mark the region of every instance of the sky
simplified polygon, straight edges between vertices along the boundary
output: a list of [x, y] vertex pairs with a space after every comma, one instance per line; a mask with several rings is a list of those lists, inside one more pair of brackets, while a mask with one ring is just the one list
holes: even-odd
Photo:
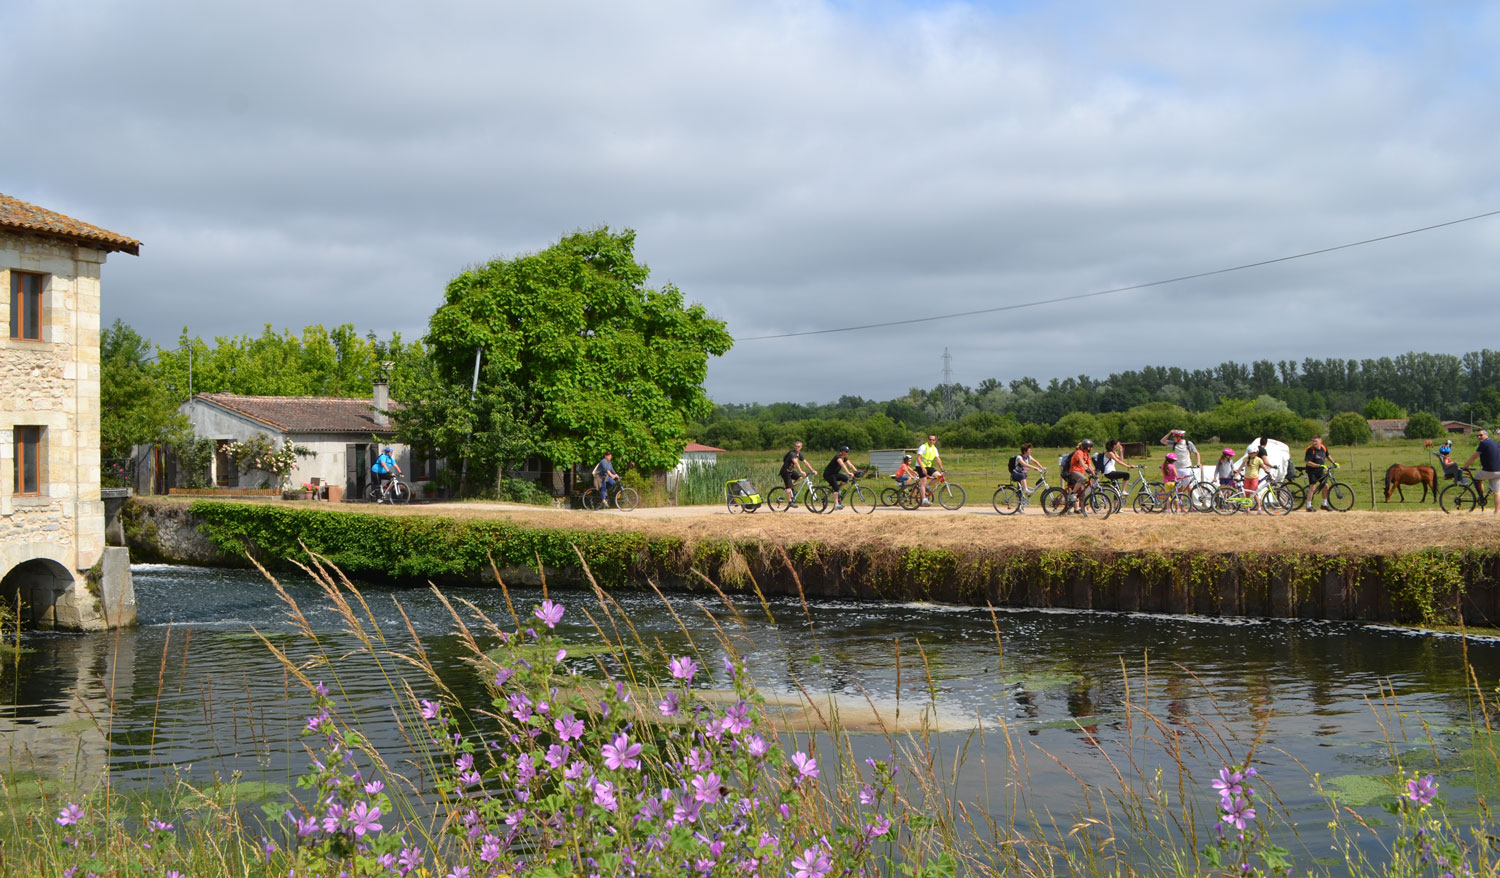
[[1497, 347], [1500, 216], [1253, 269], [1093, 298], [865, 331], [764, 337], [1013, 306], [1275, 259], [1500, 210], [1500, 4], [1477, 2], [920, 2], [916, 0], [723, 0], [391, 2], [137, 0], [9, 0], [0, 6], [0, 191], [143, 241], [140, 257], [112, 254], [103, 274], [103, 312], [170, 348], [183, 328], [206, 338], [321, 323], [421, 336], [451, 277], [473, 265], [543, 249], [576, 228], [633, 228], [653, 286], [670, 283], [728, 325], [736, 347], [710, 363], [707, 391], [717, 402], [830, 401], [847, 394], [882, 400], [940, 383], [947, 349], [954, 381], [1095, 375], [1150, 365], [1210, 366], [1226, 360], [1363, 357]]

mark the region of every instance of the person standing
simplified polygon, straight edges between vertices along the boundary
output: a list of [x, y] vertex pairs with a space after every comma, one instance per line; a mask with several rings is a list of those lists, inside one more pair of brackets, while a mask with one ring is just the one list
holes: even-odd
[[1500, 443], [1491, 437], [1488, 430], [1480, 429], [1477, 433], [1479, 441], [1477, 449], [1468, 459], [1464, 465], [1469, 467], [1477, 458], [1480, 462], [1480, 469], [1474, 477], [1481, 482], [1488, 482], [1490, 494], [1488, 499], [1492, 514], [1500, 514], [1500, 497], [1496, 496], [1500, 488]]
[[1309, 481], [1307, 500], [1307, 511], [1314, 511], [1314, 497], [1321, 497], [1320, 508], [1325, 511], [1330, 510], [1328, 499], [1329, 483], [1327, 478], [1328, 464], [1332, 463], [1336, 465], [1320, 436], [1315, 436], [1305, 450], [1304, 457], [1305, 468]]
[[791, 500], [796, 484], [803, 476], [813, 476], [813, 468], [807, 463], [803, 453], [804, 443], [800, 440], [795, 440], [791, 449], [784, 455], [782, 465], [779, 474], [783, 481], [788, 500]]
[[937, 446], [937, 435], [929, 435], [927, 442], [920, 446], [917, 451], [918, 461], [916, 468], [918, 476], [919, 493], [922, 498], [921, 505], [930, 506], [931, 502], [928, 491], [927, 479], [942, 469], [942, 462]]
[[1172, 430], [1160, 439], [1160, 444], [1168, 446], [1175, 455], [1176, 466], [1179, 486], [1187, 497], [1191, 497], [1193, 485], [1201, 470], [1202, 465], [1201, 456], [1195, 444], [1186, 438], [1185, 430]]

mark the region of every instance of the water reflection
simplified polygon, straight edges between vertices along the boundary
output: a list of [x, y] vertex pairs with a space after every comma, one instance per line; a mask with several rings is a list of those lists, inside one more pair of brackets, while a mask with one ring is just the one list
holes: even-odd
[[[754, 599], [739, 603], [734, 614], [714, 598], [673, 596], [674, 617], [651, 592], [613, 595], [642, 642], [674, 654], [696, 644], [706, 655], [709, 686], [728, 682], [717, 658], [720, 627], [762, 688], [773, 693], [833, 693], [849, 705], [873, 704], [886, 719], [930, 711], [962, 741], [980, 723], [991, 733], [1002, 723], [1058, 760], [1031, 760], [1023, 780], [1034, 804], [1067, 810], [1081, 782], [1112, 783], [1108, 748], [1129, 748], [1142, 761], [1168, 763], [1181, 735], [1202, 749], [1201, 764], [1240, 759], [1256, 741], [1262, 776], [1283, 778], [1277, 794], [1292, 808], [1315, 809], [1303, 769], [1330, 775], [1384, 764], [1387, 729], [1369, 704], [1392, 696], [1436, 726], [1463, 726], [1470, 718], [1462, 644], [1456, 639], [1328, 623], [1228, 621], [1036, 611], [1008, 612], [910, 604], [772, 602], [773, 626]], [[261, 636], [317, 679], [337, 680], [336, 701], [378, 748], [399, 758], [404, 743], [390, 704], [392, 680], [404, 680], [421, 696], [433, 693], [430, 681], [400, 661], [347, 657], [357, 647], [331, 603], [314, 587], [291, 578], [286, 585], [322, 645], [299, 636], [271, 586], [253, 573], [146, 565], [133, 571], [142, 618], [139, 631], [97, 635], [29, 634], [31, 652], [4, 673], [0, 726], [9, 742], [9, 772], [24, 771], [88, 781], [110, 766], [117, 785], [150, 784], [173, 767], [204, 778], [240, 770], [267, 783], [291, 785], [306, 765], [298, 737], [307, 698]], [[369, 588], [366, 599], [393, 652], [410, 649], [408, 622], [442, 677], [462, 699], [482, 697], [442, 603], [430, 591]], [[498, 589], [449, 589], [446, 593], [500, 619], [509, 617]], [[1471, 641], [1466, 656], [1481, 681], [1500, 677], [1500, 647]], [[994, 771], [967, 764], [958, 774], [958, 795], [981, 800]], [[583, 613], [570, 612], [560, 629], [578, 644], [598, 639]], [[552, 596], [605, 619], [591, 594], [572, 591]], [[860, 739], [861, 755], [888, 755], [892, 743], [876, 736]], [[539, 590], [517, 589], [511, 595], [523, 613], [542, 598]], [[648, 671], [665, 676], [658, 657], [636, 657]], [[571, 659], [583, 673], [595, 673], [594, 657]], [[1137, 746], [1145, 738], [1157, 744], [1156, 756]]]

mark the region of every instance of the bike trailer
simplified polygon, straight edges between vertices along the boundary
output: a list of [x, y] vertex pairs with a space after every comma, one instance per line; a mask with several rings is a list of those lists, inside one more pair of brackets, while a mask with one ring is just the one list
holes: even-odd
[[725, 484], [726, 501], [730, 511], [755, 511], [763, 502], [762, 496], [749, 478], [728, 480]]

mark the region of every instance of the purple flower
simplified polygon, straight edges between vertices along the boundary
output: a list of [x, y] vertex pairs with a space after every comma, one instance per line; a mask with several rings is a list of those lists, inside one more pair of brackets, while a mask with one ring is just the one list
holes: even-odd
[[455, 759], [455, 766], [459, 771], [464, 772], [471, 770], [474, 764], [474, 758], [472, 754], [468, 753], [462, 753]]
[[570, 764], [564, 771], [564, 777], [569, 780], [575, 780], [582, 776], [583, 772], [587, 769], [587, 764], [580, 760]]
[[737, 735], [746, 730], [750, 727], [749, 716], [750, 709], [748, 704], [742, 700], [726, 709], [724, 727], [729, 733]]
[[747, 749], [751, 756], [758, 759], [766, 755], [769, 750], [770, 745], [768, 741], [758, 734], [751, 736], [748, 742]]
[[563, 742], [580, 739], [584, 730], [584, 724], [582, 720], [576, 719], [571, 712], [555, 720], [553, 724], [558, 734], [559, 738]]
[[792, 757], [792, 761], [797, 770], [797, 775], [794, 779], [794, 783], [799, 783], [803, 780], [810, 779], [816, 779], [819, 775], [818, 767], [815, 759], [798, 750]]
[[868, 783], [861, 787], [859, 794], [859, 801], [864, 805], [868, 805], [873, 804], [876, 798], [874, 790]]
[[421, 713], [421, 717], [426, 720], [433, 720], [437, 718], [439, 714], [440, 708], [439, 703], [424, 699], [420, 701]]
[[344, 809], [342, 805], [338, 803], [334, 803], [329, 806], [328, 811], [322, 821], [323, 830], [330, 834], [338, 832], [344, 821]]
[[299, 838], [306, 838], [316, 831], [317, 827], [317, 821], [315, 817], [309, 816], [302, 818], [289, 814], [294, 823], [294, 828], [296, 833]]
[[659, 702], [658, 707], [663, 716], [674, 716], [679, 712], [680, 708], [678, 693], [674, 691], [667, 693], [665, 697]]
[[56, 819], [56, 823], [61, 826], [67, 826], [80, 824], [84, 817], [84, 811], [79, 805], [70, 803], [61, 811]]
[[1226, 799], [1244, 795], [1243, 782], [1245, 775], [1239, 771], [1232, 771], [1227, 766], [1219, 771], [1219, 778], [1213, 781], [1212, 785], [1222, 798]]
[[1407, 798], [1420, 806], [1425, 806], [1431, 803], [1436, 795], [1437, 784], [1433, 775], [1428, 775], [1410, 780], [1407, 785]]
[[599, 781], [594, 788], [594, 802], [605, 810], [611, 812], [617, 811], [618, 806], [615, 795], [615, 788], [609, 781]]
[[1250, 821], [1253, 821], [1256, 816], [1256, 811], [1250, 804], [1248, 799], [1241, 797], [1225, 797], [1221, 802], [1221, 820], [1233, 826], [1239, 830], [1244, 830]]
[[466, 866], [455, 866], [451, 871], [447, 873], [446, 878], [472, 878], [470, 869]]
[[560, 663], [566, 658], [567, 654], [566, 649], [559, 649], [556, 654], [554, 660], [556, 663]]
[[690, 683], [698, 669], [697, 663], [689, 657], [674, 658], [669, 665], [669, 670], [673, 678], [682, 680]]
[[799, 857], [795, 857], [792, 862], [793, 872], [793, 878], [824, 878], [832, 869], [832, 864], [830, 859], [819, 847], [805, 849]]
[[553, 744], [549, 746], [545, 759], [549, 767], [555, 770], [564, 764], [567, 760], [572, 750], [569, 745]]
[[173, 824], [165, 822], [155, 818], [148, 820], [148, 830], [161, 832], [170, 831], [174, 828]]
[[505, 684], [510, 679], [514, 672], [510, 667], [502, 667], [497, 670], [494, 679], [494, 685], [498, 688], [502, 688]]
[[705, 804], [712, 804], [720, 800], [720, 788], [722, 781], [718, 774], [711, 773], [704, 775], [696, 775], [692, 780], [692, 786], [694, 793], [694, 797]]
[[891, 821], [883, 815], [878, 815], [874, 821], [867, 826], [865, 831], [867, 838], [873, 838], [885, 835], [890, 829], [891, 825]]
[[409, 874], [423, 865], [423, 854], [420, 848], [412, 847], [402, 849], [398, 862], [403, 875]]
[[357, 838], [363, 837], [367, 833], [373, 833], [381, 831], [383, 827], [378, 821], [381, 815], [380, 809], [374, 806], [370, 806], [365, 802], [358, 802], [350, 813], [348, 819], [349, 826]]
[[364, 791], [370, 795], [377, 795], [384, 790], [383, 783], [378, 780], [373, 780], [364, 785]]
[[483, 837], [479, 855], [481, 860], [486, 863], [492, 863], [499, 859], [501, 852], [500, 840], [496, 836], [487, 834]]
[[534, 611], [534, 615], [543, 622], [551, 630], [561, 620], [564, 614], [564, 607], [549, 600], [544, 600], [541, 605]]
[[516, 764], [516, 779], [518, 783], [525, 784], [529, 784], [536, 776], [535, 766], [532, 754], [528, 753], [518, 757]]
[[643, 748], [640, 744], [630, 744], [627, 734], [621, 733], [615, 737], [611, 743], [605, 745], [602, 749], [602, 754], [605, 758], [605, 765], [612, 770], [631, 769], [639, 769], [641, 764], [638, 758]]
[[692, 748], [689, 753], [687, 759], [687, 765], [690, 771], [701, 772], [709, 770], [713, 765], [713, 758], [709, 751], [696, 748]]

